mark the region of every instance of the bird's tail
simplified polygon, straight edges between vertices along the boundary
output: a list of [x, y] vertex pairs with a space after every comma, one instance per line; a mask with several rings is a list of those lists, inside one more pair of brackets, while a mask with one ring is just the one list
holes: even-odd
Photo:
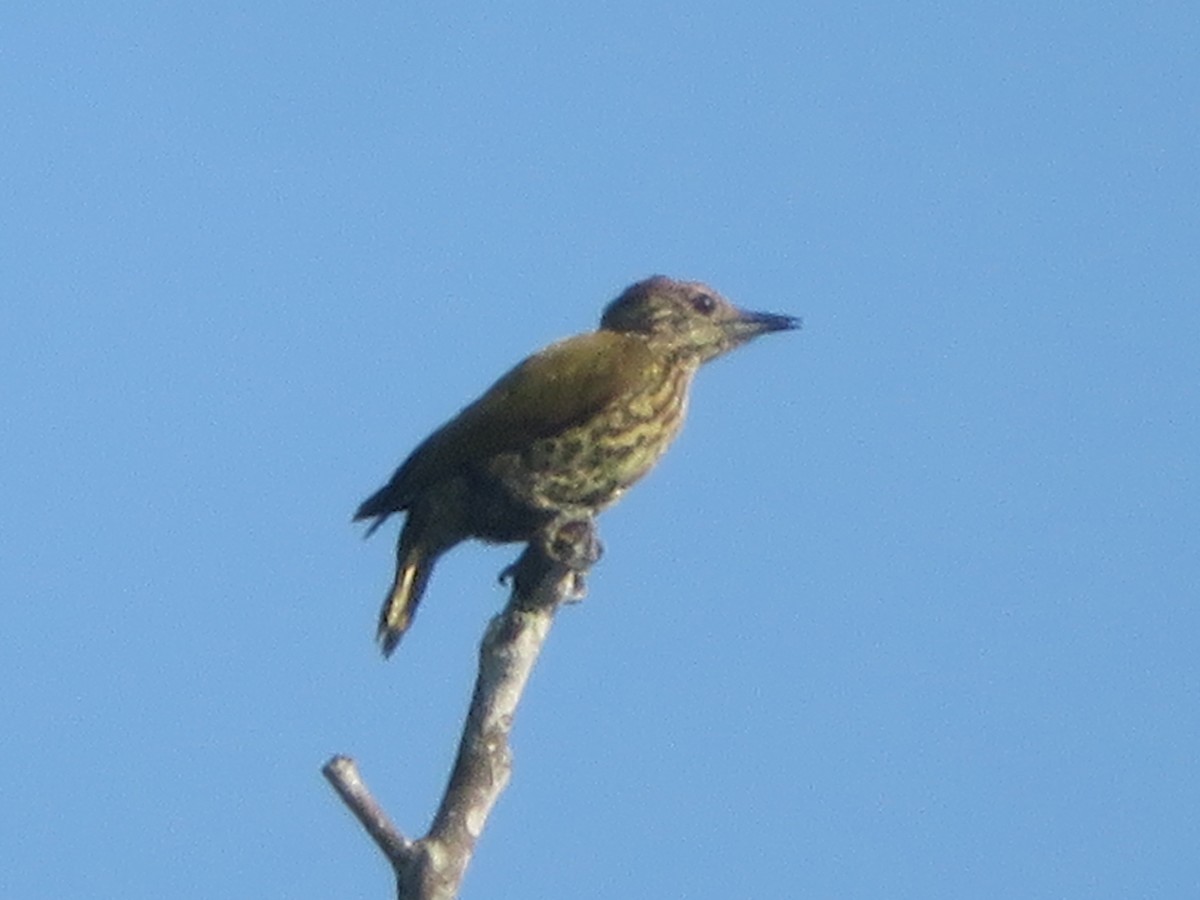
[[435, 558], [427, 548], [419, 545], [407, 547], [402, 537], [398, 551], [397, 569], [394, 583], [381, 611], [377, 635], [383, 655], [388, 658], [396, 648], [410, 625], [431, 574]]
[[395, 498], [393, 486], [391, 482], [367, 498], [358, 508], [351, 521], [360, 521], [368, 518], [373, 520], [368, 527], [364, 537], [368, 537], [376, 531], [390, 515], [404, 509], [406, 505]]

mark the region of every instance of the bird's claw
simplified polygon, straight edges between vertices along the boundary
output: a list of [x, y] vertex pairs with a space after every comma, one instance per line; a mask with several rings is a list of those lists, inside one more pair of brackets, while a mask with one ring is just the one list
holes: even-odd
[[518, 567], [516, 561], [503, 568], [498, 576], [498, 583], [502, 586], [507, 587], [513, 580], [516, 576]]
[[544, 550], [550, 558], [581, 575], [587, 572], [603, 556], [603, 546], [597, 537], [594, 521], [589, 519], [568, 519], [547, 529], [544, 542]]
[[[590, 569], [603, 555], [603, 547], [597, 536], [594, 521], [590, 518], [564, 518], [545, 527], [536, 540], [537, 549], [542, 557], [567, 569], [571, 577], [571, 587], [565, 601], [570, 602], [582, 599], [586, 593], [585, 576]], [[515, 584], [528, 564], [529, 554], [533, 549], [531, 541], [531, 548], [513, 563], [507, 566], [499, 573], [498, 580], [503, 587]]]

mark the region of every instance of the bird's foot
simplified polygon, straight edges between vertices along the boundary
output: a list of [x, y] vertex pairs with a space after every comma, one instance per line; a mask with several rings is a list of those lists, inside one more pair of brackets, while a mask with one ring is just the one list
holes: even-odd
[[570, 518], [554, 522], [543, 532], [543, 550], [548, 557], [571, 570], [572, 588], [565, 598], [566, 602], [578, 602], [586, 596], [586, 573], [603, 556], [603, 547], [597, 535], [594, 520], [590, 518]]
[[[603, 546], [597, 537], [594, 520], [590, 518], [564, 517], [552, 521], [531, 541], [545, 558], [569, 570], [572, 578], [572, 588], [565, 599], [569, 602], [581, 600], [586, 594], [585, 574], [603, 556]], [[499, 576], [500, 583], [507, 586], [520, 576], [526, 555], [503, 569]]]
[[603, 552], [603, 546], [597, 535], [594, 520], [590, 518], [571, 518], [553, 522], [543, 533], [543, 549], [550, 558], [577, 572], [585, 572], [601, 559]]

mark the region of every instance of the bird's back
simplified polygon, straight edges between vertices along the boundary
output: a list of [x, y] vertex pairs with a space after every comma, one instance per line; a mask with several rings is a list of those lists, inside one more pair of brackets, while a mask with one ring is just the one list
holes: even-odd
[[606, 505], [654, 463], [676, 431], [693, 368], [686, 372], [676, 371], [657, 356], [649, 342], [640, 336], [598, 330], [553, 344], [514, 367], [480, 397], [420, 444], [396, 471], [387, 484], [361, 504], [354, 519], [374, 519], [371, 531], [393, 513], [408, 509], [422, 493], [442, 481], [465, 474], [499, 480], [517, 500], [539, 508], [557, 504], [590, 505], [588, 498], [614, 494]]

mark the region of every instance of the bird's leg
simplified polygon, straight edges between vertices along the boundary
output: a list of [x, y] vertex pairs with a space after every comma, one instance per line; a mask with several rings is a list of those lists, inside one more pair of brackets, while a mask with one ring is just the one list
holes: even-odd
[[[572, 573], [574, 585], [567, 599], [571, 601], [581, 600], [586, 593], [584, 578], [587, 572], [603, 555], [603, 547], [597, 536], [594, 519], [590, 516], [564, 515], [550, 521], [532, 538], [527, 552], [537, 552], [551, 562], [563, 566]], [[525, 554], [520, 559], [504, 569], [499, 576], [500, 584], [506, 584], [517, 576]]]
[[568, 602], [577, 602], [586, 595], [585, 577], [590, 568], [603, 556], [603, 547], [597, 535], [594, 517], [562, 516], [552, 521], [539, 535], [542, 550], [549, 558], [572, 570], [574, 583], [573, 588], [566, 598]]
[[603, 552], [603, 547], [597, 535], [593, 517], [563, 516], [552, 521], [541, 533], [542, 548], [550, 558], [576, 571], [585, 572], [601, 559]]

